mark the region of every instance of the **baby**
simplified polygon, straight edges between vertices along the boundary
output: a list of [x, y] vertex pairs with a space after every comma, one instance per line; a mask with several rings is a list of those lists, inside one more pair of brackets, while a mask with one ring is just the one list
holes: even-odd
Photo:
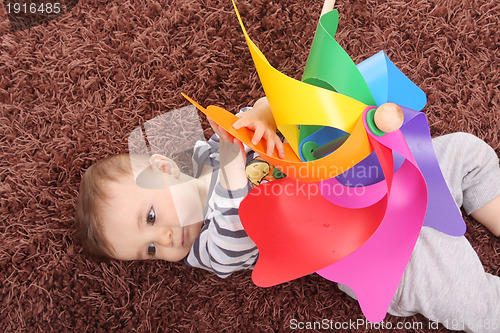
[[[224, 278], [236, 271], [252, 268], [258, 258], [258, 250], [241, 225], [238, 214], [239, 204], [252, 188], [245, 172], [246, 160], [255, 157], [253, 152], [248, 150], [218, 125], [209, 120], [216, 134], [207, 142], [198, 142], [194, 148], [195, 178], [184, 175], [173, 161], [160, 155], [148, 157], [124, 154], [108, 157], [89, 167], [82, 180], [77, 208], [77, 237], [88, 252], [98, 257], [123, 260], [159, 259], [170, 261], [184, 260], [188, 266], [206, 269]], [[476, 254], [465, 237], [453, 237], [424, 226], [388, 313], [399, 316], [407, 316], [419, 313], [450, 328], [476, 332], [500, 330], [500, 278], [486, 273]], [[456, 203], [498, 237], [500, 233], [500, 171], [498, 159], [494, 150], [481, 140], [469, 134], [456, 133], [433, 139], [434, 149], [444, 176]], [[276, 127], [267, 99], [258, 100], [252, 109], [239, 114], [240, 119], [233, 125], [235, 129], [245, 127], [254, 131], [253, 143], [258, 143], [262, 138], [266, 141], [268, 155], [275, 150], [281, 158], [284, 154], [283, 144], [276, 134]], [[130, 161], [144, 165], [143, 177], [134, 178]], [[340, 285], [341, 289], [351, 296], [356, 297], [347, 287]], [[457, 321], [463, 325], [451, 328]]]
[[[220, 224], [227, 220], [232, 220], [225, 224], [228, 230], [234, 231], [234, 237], [239, 237], [243, 230], [237, 214], [239, 203], [251, 189], [245, 171], [246, 154], [243, 149], [242, 145], [216, 124], [209, 120], [214, 130], [218, 135], [208, 142], [198, 142], [194, 150], [195, 179], [180, 172], [175, 162], [161, 155], [146, 156], [122, 154], [106, 158], [89, 167], [82, 180], [77, 208], [77, 237], [88, 252], [96, 257], [126, 260], [135, 260], [152, 258], [178, 262], [187, 256], [201, 232], [202, 223], [209, 234], [215, 235], [212, 230], [216, 225], [207, 222], [207, 215]], [[253, 141], [258, 142], [264, 137], [270, 154], [277, 148], [279, 156], [284, 157], [284, 146], [276, 133], [276, 127], [266, 99], [260, 99], [251, 110], [240, 114], [240, 120], [235, 123], [235, 127], [247, 127], [255, 131]], [[147, 169], [141, 175], [141, 185], [133, 176], [132, 164], [140, 169]], [[212, 213], [215, 204], [225, 217], [219, 218]], [[257, 254], [254, 242], [247, 241], [255, 251], [254, 262]], [[223, 211], [225, 206], [237, 209]], [[231, 212], [234, 217], [234, 222], [229, 216]], [[242, 248], [241, 243], [234, 248]], [[209, 242], [217, 237], [210, 237]]]

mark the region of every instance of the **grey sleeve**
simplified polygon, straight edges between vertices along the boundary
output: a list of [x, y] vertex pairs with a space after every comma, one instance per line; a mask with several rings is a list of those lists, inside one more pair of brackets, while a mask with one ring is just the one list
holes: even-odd
[[[392, 302], [389, 313], [398, 316], [409, 316], [419, 313], [433, 321], [438, 321], [450, 330], [463, 330], [469, 332], [500, 332], [500, 277], [486, 273], [476, 253], [464, 236], [454, 237], [428, 227], [423, 227], [410, 260]], [[459, 207], [463, 205], [467, 213], [471, 213], [500, 194], [500, 169], [495, 151], [484, 142], [473, 135], [462, 133], [454, 133], [434, 139], [433, 142], [437, 158], [450, 191]], [[339, 285], [340, 289], [355, 297], [352, 291], [345, 286]]]
[[440, 166], [444, 177], [458, 207], [463, 207], [468, 215], [478, 209], [491, 200], [500, 195], [500, 170], [498, 157], [493, 149], [482, 140], [475, 136], [467, 133], [453, 133], [433, 139], [433, 144], [438, 162]]

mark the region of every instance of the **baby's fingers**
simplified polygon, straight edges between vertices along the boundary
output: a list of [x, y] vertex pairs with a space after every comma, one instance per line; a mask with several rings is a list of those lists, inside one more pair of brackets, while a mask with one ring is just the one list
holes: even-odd
[[264, 135], [266, 130], [265, 126], [262, 122], [253, 120], [251, 118], [245, 117], [246, 118], [241, 118], [234, 123], [233, 124], [233, 128], [235, 129], [239, 129], [243, 127], [245, 127], [249, 129], [254, 131], [254, 134], [251, 141], [255, 145], [257, 145]]
[[253, 138], [252, 139], [252, 143], [255, 145], [257, 145], [264, 135], [266, 130], [265, 126], [261, 125], [260, 126], [256, 126]]
[[268, 139], [267, 141], [266, 139], [267, 145], [267, 149], [266, 154], [272, 156], [274, 151], [275, 145], [275, 144], [272, 139]]
[[266, 141], [266, 152], [268, 155], [272, 155], [275, 147], [278, 151], [278, 155], [281, 159], [285, 157], [283, 144], [279, 138], [276, 134], [275, 130], [269, 128], [262, 122], [258, 120], [257, 121], [249, 117], [242, 117], [232, 124], [234, 129], [239, 129], [245, 127], [249, 129], [255, 131], [251, 141], [255, 146], [264, 138]]
[[284, 147], [279, 137], [273, 132], [269, 130], [264, 136], [266, 140], [267, 145], [267, 149], [266, 153], [272, 156], [275, 149], [278, 151], [278, 157], [280, 158], [284, 158]]
[[225, 129], [216, 123], [211, 119], [207, 117], [207, 121], [208, 120], [210, 125], [214, 131], [219, 137], [221, 141], [231, 142], [233, 137], [232, 135], [228, 133]]
[[278, 156], [283, 159], [285, 158], [284, 147], [284, 146], [281, 140], [276, 135], [276, 142], [275, 146], [278, 151]]
[[253, 126], [252, 121], [247, 117], [242, 117], [244, 118], [240, 118], [235, 122], [233, 124], [233, 128], [237, 130], [243, 127], [246, 127], [253, 130], [254, 129]]

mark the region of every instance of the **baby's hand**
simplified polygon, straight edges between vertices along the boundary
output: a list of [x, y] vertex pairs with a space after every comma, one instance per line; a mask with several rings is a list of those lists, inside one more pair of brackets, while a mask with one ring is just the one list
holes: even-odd
[[244, 154], [244, 149], [243, 145], [240, 141], [230, 134], [222, 127], [220, 126], [211, 119], [207, 117], [207, 121], [208, 120], [210, 125], [214, 131], [219, 137], [220, 142], [226, 142], [233, 143], [239, 146], [243, 154]]
[[266, 154], [272, 155], [275, 148], [277, 149], [279, 158], [285, 158], [283, 143], [276, 133], [276, 125], [266, 98], [263, 98], [257, 101], [252, 109], [242, 113], [238, 116], [241, 118], [233, 124], [233, 128], [238, 129], [245, 127], [255, 132], [251, 142], [255, 145], [263, 138], [266, 140], [267, 146]]
[[211, 127], [217, 135], [218, 135], [221, 142], [233, 142], [234, 137], [230, 134], [223, 128], [216, 123], [211, 119], [208, 116], [207, 119]]

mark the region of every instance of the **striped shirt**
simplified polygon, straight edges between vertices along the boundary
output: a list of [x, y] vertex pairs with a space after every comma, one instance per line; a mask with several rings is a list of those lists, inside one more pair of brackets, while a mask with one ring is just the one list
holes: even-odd
[[[190, 267], [200, 268], [216, 273], [220, 278], [225, 278], [236, 271], [252, 268], [258, 257], [257, 247], [244, 230], [238, 214], [238, 208], [242, 200], [249, 192], [251, 188], [250, 181], [245, 188], [234, 191], [228, 191], [220, 186], [219, 175], [219, 138], [215, 134], [208, 142], [198, 141], [195, 146], [193, 154], [193, 161], [195, 178], [199, 176], [204, 165], [209, 165], [214, 167], [211, 180], [203, 225], [200, 234], [196, 239], [188, 255], [184, 261]], [[255, 153], [247, 149], [247, 158], [251, 158]]]

